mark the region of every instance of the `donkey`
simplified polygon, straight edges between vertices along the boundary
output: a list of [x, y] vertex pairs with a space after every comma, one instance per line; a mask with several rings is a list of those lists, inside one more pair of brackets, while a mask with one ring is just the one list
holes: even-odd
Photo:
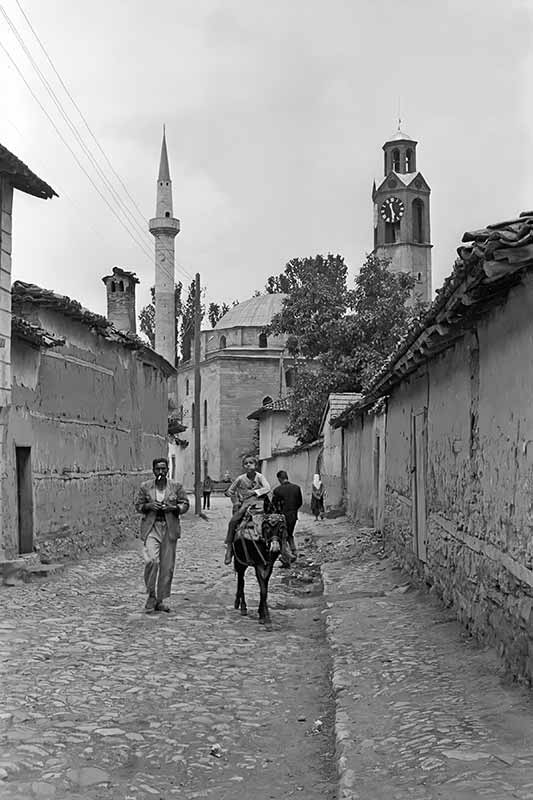
[[282, 547], [286, 546], [287, 532], [285, 517], [281, 513], [275, 497], [272, 501], [265, 495], [263, 513], [253, 515], [248, 511], [237, 529], [233, 545], [234, 557], [234, 567], [237, 574], [237, 588], [234, 607], [243, 616], [248, 615], [244, 589], [246, 568], [250, 567], [254, 568], [260, 591], [260, 600], [258, 610], [259, 623], [271, 627], [271, 619], [267, 599], [269, 582], [275, 562], [281, 553]]

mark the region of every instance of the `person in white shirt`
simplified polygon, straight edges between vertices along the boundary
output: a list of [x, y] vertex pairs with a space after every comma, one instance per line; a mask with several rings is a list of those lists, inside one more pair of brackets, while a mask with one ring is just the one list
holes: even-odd
[[232, 500], [233, 514], [228, 525], [228, 529], [225, 541], [226, 549], [224, 563], [227, 565], [231, 564], [233, 553], [233, 542], [237, 526], [244, 516], [246, 510], [255, 506], [262, 511], [262, 503], [258, 508], [258, 500], [270, 492], [270, 485], [264, 476], [257, 471], [257, 459], [253, 456], [246, 456], [243, 460], [244, 473], [235, 479], [225, 494]]

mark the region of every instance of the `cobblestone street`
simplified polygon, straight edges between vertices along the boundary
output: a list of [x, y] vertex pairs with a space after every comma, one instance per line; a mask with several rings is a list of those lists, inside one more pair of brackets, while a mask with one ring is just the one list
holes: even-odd
[[[183, 537], [179, 545], [171, 614], [144, 615], [143, 564], [139, 547], [89, 559], [71, 566], [54, 578], [1, 590], [2, 618], [0, 625], [2, 683], [1, 712], [0, 796], [9, 800], [36, 798], [162, 798], [235, 800], [298, 797], [315, 800], [334, 797], [333, 729], [328, 681], [328, 659], [320, 597], [309, 601], [286, 590], [276, 567], [271, 583], [272, 632], [257, 623], [258, 590], [253, 571], [247, 571], [247, 596], [250, 616], [242, 619], [233, 608], [235, 581], [233, 570], [222, 565], [224, 525], [229, 502], [216, 499], [208, 522], [197, 520], [191, 512], [183, 519]], [[314, 720], [323, 719], [323, 731], [313, 734]], [[211, 754], [212, 746], [219, 745], [220, 753]]]

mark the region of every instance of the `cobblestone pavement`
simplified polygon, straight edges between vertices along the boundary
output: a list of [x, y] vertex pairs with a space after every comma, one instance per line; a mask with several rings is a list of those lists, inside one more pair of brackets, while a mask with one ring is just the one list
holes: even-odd
[[328, 634], [333, 656], [333, 682], [336, 699], [336, 731], [340, 778], [340, 797], [351, 800], [472, 800], [479, 797], [500, 800], [533, 799], [533, 707], [531, 690], [510, 683], [492, 649], [480, 648], [456, 621], [451, 610], [444, 610], [435, 598], [410, 586], [408, 579], [371, 543], [373, 531], [354, 528], [342, 518], [311, 526], [317, 537], [319, 559], [323, 559], [324, 598], [328, 609]]
[[[9, 800], [85, 798], [115, 800], [215, 798], [219, 800], [237, 800], [296, 797], [325, 800], [334, 796], [331, 706], [327, 676], [329, 667], [320, 597], [307, 601], [286, 590], [277, 568], [271, 581], [272, 632], [257, 623], [258, 590], [252, 570], [247, 572], [247, 595], [250, 617], [241, 618], [233, 609], [234, 571], [222, 565], [224, 525], [228, 502], [218, 499], [207, 523], [190, 514], [184, 518], [170, 614], [143, 614], [142, 560], [139, 549], [119, 551], [70, 566], [61, 574], [48, 580], [0, 590], [2, 617], [0, 624], [0, 797]], [[318, 717], [325, 723], [320, 734], [312, 726]]]

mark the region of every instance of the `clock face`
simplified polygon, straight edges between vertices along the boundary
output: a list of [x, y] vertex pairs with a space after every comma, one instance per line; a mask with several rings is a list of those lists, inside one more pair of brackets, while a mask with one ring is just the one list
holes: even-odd
[[395, 197], [389, 197], [380, 205], [380, 213], [385, 222], [391, 223], [399, 221], [404, 214], [405, 208], [402, 201]]

